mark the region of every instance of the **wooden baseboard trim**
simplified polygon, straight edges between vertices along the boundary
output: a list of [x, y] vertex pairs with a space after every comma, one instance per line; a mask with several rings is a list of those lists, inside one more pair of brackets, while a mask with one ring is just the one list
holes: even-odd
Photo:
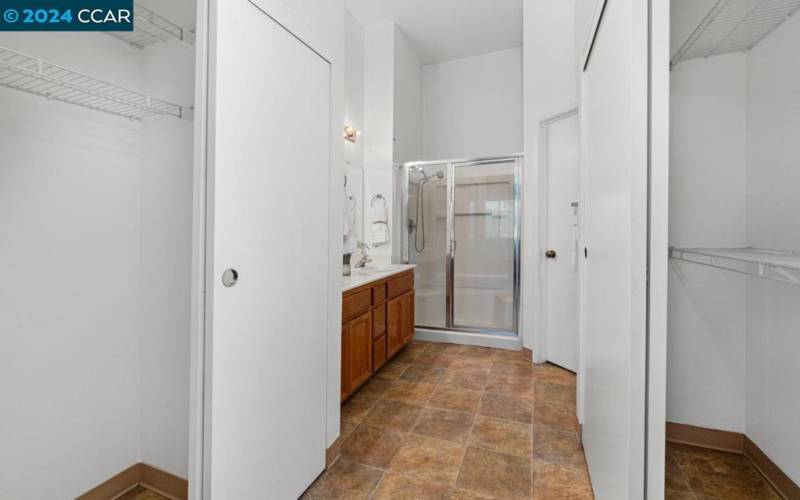
[[778, 492], [784, 499], [791, 500], [800, 499], [800, 487], [790, 478], [751, 440], [745, 434], [676, 423], [666, 422], [666, 441], [694, 446], [742, 454], [752, 463], [761, 474]]
[[795, 483], [752, 441], [746, 436], [744, 436], [744, 454], [760, 472], [785, 499], [800, 499], [800, 487]]
[[339, 457], [341, 452], [342, 439], [340, 435], [334, 442], [326, 451], [326, 469], [330, 468], [336, 461]]
[[188, 481], [184, 479], [144, 463], [138, 463], [128, 468], [80, 496], [76, 500], [107, 500], [117, 498], [139, 484], [172, 500], [186, 500], [188, 496]]
[[740, 454], [744, 452], [744, 435], [740, 433], [707, 428], [684, 424], [668, 422], [666, 424], [666, 439], [667, 441]]

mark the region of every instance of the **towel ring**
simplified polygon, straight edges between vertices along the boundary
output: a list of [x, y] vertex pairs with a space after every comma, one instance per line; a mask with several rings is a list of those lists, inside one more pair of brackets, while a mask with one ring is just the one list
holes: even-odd
[[383, 204], [384, 207], [386, 207], [386, 200], [382, 194], [379, 193], [372, 197], [370, 204], [371, 207], [375, 207], [375, 201], [377, 200], [381, 200]]

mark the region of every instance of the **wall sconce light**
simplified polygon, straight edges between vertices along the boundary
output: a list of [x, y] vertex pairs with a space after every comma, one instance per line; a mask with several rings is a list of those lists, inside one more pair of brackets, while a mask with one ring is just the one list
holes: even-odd
[[344, 139], [349, 141], [355, 143], [358, 137], [361, 133], [361, 131], [350, 125], [344, 126]]

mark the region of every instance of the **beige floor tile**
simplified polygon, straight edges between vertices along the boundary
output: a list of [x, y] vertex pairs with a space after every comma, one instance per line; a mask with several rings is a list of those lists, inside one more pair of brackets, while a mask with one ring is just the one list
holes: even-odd
[[402, 363], [396, 362], [392, 360], [382, 367], [374, 376], [388, 379], [393, 380], [399, 379], [404, 371], [411, 365], [407, 363]]
[[497, 361], [510, 362], [529, 365], [533, 365], [531, 359], [525, 357], [524, 351], [498, 350], [497, 351], [493, 360]]
[[445, 485], [429, 482], [417, 477], [398, 473], [388, 473], [382, 480], [373, 498], [377, 500], [445, 500], [449, 497], [451, 488]]
[[578, 468], [582, 468], [586, 467], [584, 453], [576, 432], [560, 430], [552, 427], [544, 426], [540, 426], [535, 423], [533, 428], [534, 458], [545, 461], [566, 466]]
[[525, 364], [502, 361], [495, 360], [490, 371], [492, 376], [525, 378], [532, 381], [533, 375], [533, 364]]
[[539, 460], [535, 460], [533, 474], [534, 478], [533, 493], [534, 500], [590, 500], [594, 498], [589, 477], [585, 469], [570, 467]]
[[301, 498], [305, 500], [345, 500], [368, 499], [383, 475], [383, 471], [340, 458], [333, 467], [324, 473]]
[[533, 379], [529, 377], [518, 377], [498, 376], [490, 374], [489, 380], [485, 389], [488, 392], [494, 392], [529, 399], [533, 399], [534, 391]]
[[416, 357], [413, 362], [415, 364], [423, 365], [428, 367], [447, 368], [458, 358], [455, 355], [451, 354], [432, 352], [424, 352]]
[[413, 433], [462, 444], [466, 441], [474, 420], [474, 415], [472, 414], [428, 407], [424, 409], [421, 416], [412, 430]]
[[402, 446], [391, 462], [389, 468], [393, 472], [398, 472], [414, 476], [432, 482], [449, 485], [454, 485], [462, 460], [465, 451], [463, 446], [458, 444], [411, 433], [407, 435]]
[[384, 393], [384, 398], [400, 401], [412, 404], [425, 405], [435, 391], [436, 385], [398, 380], [392, 384], [390, 388]]
[[577, 417], [573, 411], [562, 407], [536, 401], [533, 405], [534, 420], [537, 426], [549, 426], [566, 431], [573, 432], [577, 430]]
[[563, 407], [574, 411], [576, 407], [576, 392], [574, 387], [565, 385], [548, 383], [537, 381], [535, 384], [534, 394], [536, 402], [540, 402]]
[[414, 405], [400, 401], [386, 399], [378, 402], [364, 418], [363, 423], [369, 426], [401, 432], [407, 432], [411, 430], [417, 421], [422, 411], [422, 406]]
[[445, 373], [444, 377], [441, 383], [445, 385], [463, 388], [465, 389], [483, 391], [489, 381], [489, 370], [485, 369], [465, 367], [466, 368], [454, 367], [450, 367]]
[[432, 367], [423, 365], [411, 364], [404, 372], [400, 378], [407, 381], [414, 382], [418, 382], [434, 384], [438, 384], [442, 379], [446, 369], [442, 367]]
[[476, 391], [443, 385], [438, 385], [427, 406], [469, 413], [476, 413], [479, 406], [482, 395], [482, 391]]
[[360, 425], [351, 434], [343, 444], [341, 456], [346, 459], [365, 465], [386, 469], [403, 442], [404, 434], [396, 432], [364, 425]]
[[560, 384], [574, 387], [576, 384], [576, 377], [575, 373], [548, 363], [534, 365], [534, 377], [537, 383], [539, 382]]
[[456, 483], [456, 487], [485, 495], [505, 499], [529, 499], [531, 495], [531, 459], [512, 456], [469, 446], [466, 452], [461, 470]]
[[494, 358], [498, 350], [488, 348], [473, 346], [463, 346], [462, 350], [459, 352], [459, 356], [463, 357], [483, 359], [487, 359]]
[[530, 457], [532, 452], [532, 425], [511, 421], [478, 416], [475, 421], [473, 428], [467, 442], [468, 446], [479, 447], [506, 454], [524, 457]]
[[532, 401], [528, 399], [502, 394], [486, 392], [483, 396], [481, 401], [481, 405], [478, 412], [480, 415], [497, 418], [522, 422], [528, 424], [532, 422]]

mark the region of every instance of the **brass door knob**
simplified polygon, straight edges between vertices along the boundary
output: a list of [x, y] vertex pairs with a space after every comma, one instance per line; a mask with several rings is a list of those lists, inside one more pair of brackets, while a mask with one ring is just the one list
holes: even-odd
[[547, 250], [545, 254], [546, 257], [551, 259], [556, 258], [557, 254], [556, 251], [551, 249], [552, 250]]

